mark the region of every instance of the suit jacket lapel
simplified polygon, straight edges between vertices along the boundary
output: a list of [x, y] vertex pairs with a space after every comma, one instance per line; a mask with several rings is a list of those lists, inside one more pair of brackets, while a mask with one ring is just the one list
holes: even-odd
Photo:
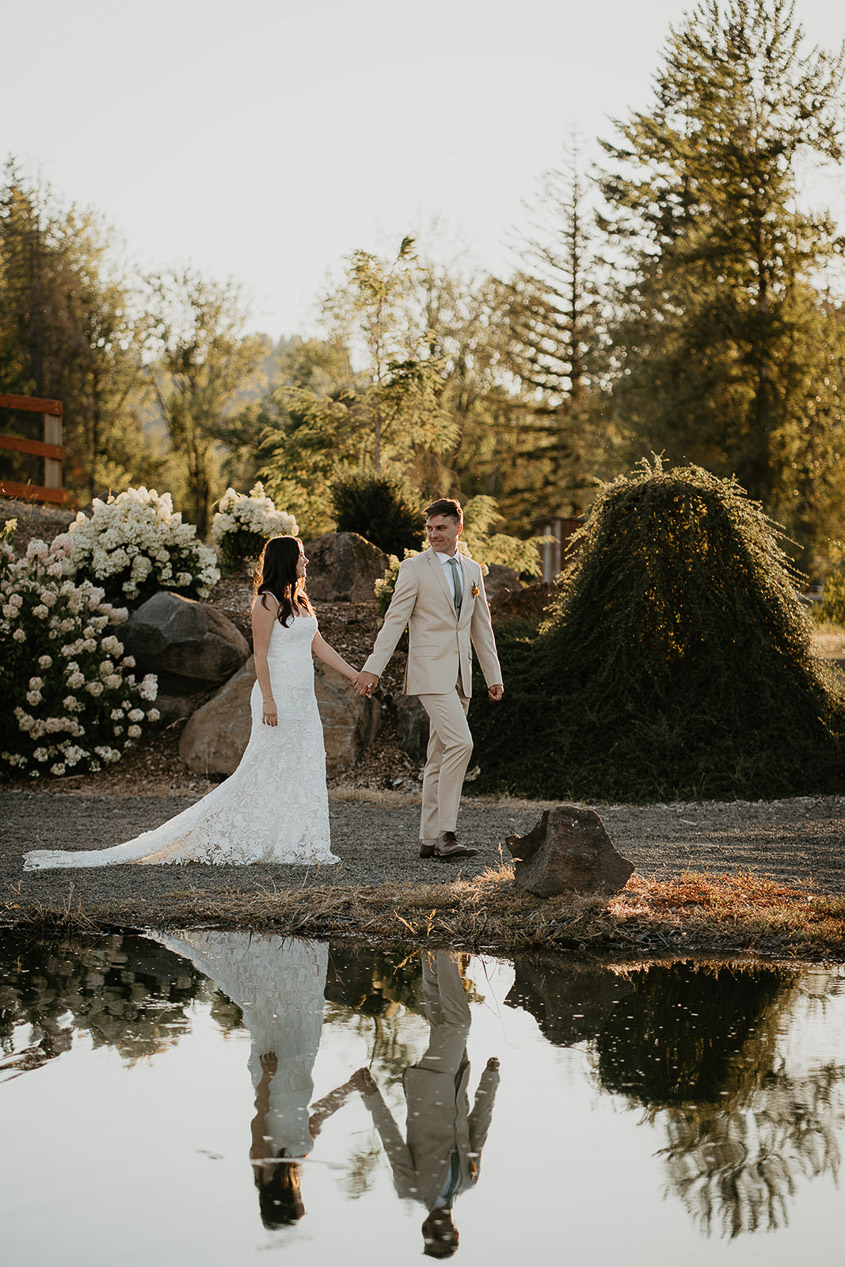
[[429, 549], [427, 552], [430, 557], [429, 562], [435, 573], [439, 585], [448, 602], [453, 614], [454, 614], [454, 596], [449, 582], [446, 577], [443, 566], [440, 561], [436, 553], [433, 549]]

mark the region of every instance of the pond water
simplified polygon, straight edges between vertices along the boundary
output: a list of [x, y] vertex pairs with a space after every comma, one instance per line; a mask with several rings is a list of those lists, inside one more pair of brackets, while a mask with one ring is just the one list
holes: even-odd
[[628, 969], [526, 956], [508, 960], [413, 951], [406, 955], [242, 933], [161, 933], [42, 943], [0, 933], [0, 1255], [8, 1267], [49, 1263], [142, 1265], [263, 1263], [400, 1265], [455, 1246], [463, 1264], [638, 1264], [794, 1263], [799, 1256], [832, 1263], [841, 1254], [842, 1198], [837, 1186], [845, 1140], [845, 974], [816, 967], [691, 963]]

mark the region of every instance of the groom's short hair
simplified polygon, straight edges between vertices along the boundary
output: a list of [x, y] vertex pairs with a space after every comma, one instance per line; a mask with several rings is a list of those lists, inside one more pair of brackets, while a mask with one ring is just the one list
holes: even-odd
[[440, 515], [452, 517], [459, 523], [463, 523], [463, 514], [460, 502], [455, 499], [447, 498], [442, 498], [435, 501], [427, 507], [424, 513], [426, 519], [431, 517]]

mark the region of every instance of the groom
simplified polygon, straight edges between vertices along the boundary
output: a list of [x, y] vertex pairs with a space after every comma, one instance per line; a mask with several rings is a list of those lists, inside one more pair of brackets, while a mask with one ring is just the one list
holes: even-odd
[[371, 694], [407, 625], [410, 634], [404, 693], [417, 695], [430, 718], [430, 736], [423, 778], [420, 836], [420, 857], [451, 860], [474, 855], [478, 851], [460, 844], [455, 836], [463, 780], [474, 747], [466, 717], [472, 689], [471, 644], [475, 648], [491, 699], [498, 702], [503, 696], [502, 678], [480, 565], [465, 555], [460, 555], [457, 548], [464, 521], [459, 501], [443, 498], [432, 503], [426, 511], [426, 534], [431, 549], [401, 563], [392, 600], [374, 645], [355, 686], [360, 695]]

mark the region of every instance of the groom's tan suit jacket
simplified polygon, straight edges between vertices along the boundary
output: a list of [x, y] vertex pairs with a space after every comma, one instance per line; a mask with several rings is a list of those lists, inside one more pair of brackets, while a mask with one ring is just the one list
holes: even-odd
[[472, 692], [472, 671], [471, 648], [474, 647], [488, 687], [503, 682], [480, 565], [466, 555], [461, 555], [463, 594], [460, 618], [456, 617], [453, 594], [438, 555], [430, 548], [400, 564], [393, 597], [373, 649], [362, 669], [380, 677], [407, 625], [409, 633], [409, 650], [403, 690], [410, 695], [445, 694], [454, 690], [460, 676], [463, 692], [468, 698]]

